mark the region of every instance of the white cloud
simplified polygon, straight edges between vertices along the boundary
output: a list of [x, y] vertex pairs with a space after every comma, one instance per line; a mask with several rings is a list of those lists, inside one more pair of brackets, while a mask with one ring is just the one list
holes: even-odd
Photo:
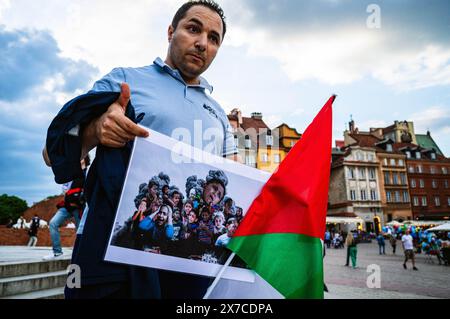
[[11, 4], [10, 5], [10, 0], [0, 0], [0, 22], [2, 18], [5, 11], [10, 8]]
[[445, 133], [450, 131], [450, 108], [446, 107], [438, 106], [434, 106], [425, 109], [424, 111], [415, 113], [411, 115], [410, 120], [414, 122], [415, 129], [416, 133], [423, 133], [432, 128], [434, 129], [434, 133], [440, 134]]

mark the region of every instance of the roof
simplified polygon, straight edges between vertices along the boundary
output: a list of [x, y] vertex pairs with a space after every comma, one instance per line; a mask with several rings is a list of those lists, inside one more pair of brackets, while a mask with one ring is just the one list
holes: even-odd
[[422, 147], [431, 149], [432, 147], [439, 155], [444, 156], [444, 155], [440, 149], [431, 136], [432, 135], [426, 134], [416, 134], [416, 138], [418, 145], [422, 146]]
[[264, 129], [268, 130], [270, 129], [265, 122], [261, 119], [250, 118], [246, 117], [242, 117], [243, 124], [240, 126], [245, 130], [252, 128], [256, 129], [257, 133], [260, 133], [259, 129]]
[[336, 149], [337, 148], [344, 148], [345, 146], [345, 141], [343, 140], [335, 140]]
[[351, 145], [352, 146], [359, 145], [357, 146], [363, 147], [367, 147], [378, 148], [375, 144], [383, 140], [371, 134], [357, 133], [353, 133], [348, 135], [357, 141], [357, 142]]

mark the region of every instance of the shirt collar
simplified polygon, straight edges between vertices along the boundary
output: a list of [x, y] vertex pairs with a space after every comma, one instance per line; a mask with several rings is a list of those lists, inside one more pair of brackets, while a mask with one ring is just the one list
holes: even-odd
[[173, 69], [168, 65], [159, 57], [155, 59], [154, 64], [156, 65], [165, 71], [173, 77], [185, 84], [186, 86], [193, 87], [197, 87], [201, 88], [206, 89], [211, 93], [213, 92], [213, 86], [210, 85], [207, 81], [207, 80], [202, 77], [198, 77], [200, 78], [200, 84], [196, 85], [187, 85], [183, 78], [182, 77], [179, 71], [175, 69]]

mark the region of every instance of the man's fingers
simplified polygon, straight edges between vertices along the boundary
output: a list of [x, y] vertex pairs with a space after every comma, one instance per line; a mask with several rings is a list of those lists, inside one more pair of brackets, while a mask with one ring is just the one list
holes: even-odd
[[128, 104], [131, 97], [131, 92], [128, 84], [126, 83], [122, 83], [121, 86], [121, 93], [117, 101], [122, 107], [125, 113]]
[[121, 127], [123, 129], [129, 134], [136, 136], [145, 138], [149, 136], [149, 135], [148, 131], [141, 127], [136, 124], [129, 119], [124, 117], [123, 121], [118, 122], [118, 123]]

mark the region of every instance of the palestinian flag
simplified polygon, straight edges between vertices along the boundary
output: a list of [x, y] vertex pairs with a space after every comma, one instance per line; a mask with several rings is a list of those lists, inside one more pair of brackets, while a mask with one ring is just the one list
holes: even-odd
[[241, 224], [227, 247], [236, 253], [255, 271], [286, 298], [324, 298], [323, 265], [323, 254], [321, 240], [324, 236], [325, 231], [329, 181], [331, 161], [332, 119], [332, 105], [336, 96], [332, 96], [303, 135], [301, 140], [294, 146], [277, 170], [263, 187], [259, 196], [254, 200]]

